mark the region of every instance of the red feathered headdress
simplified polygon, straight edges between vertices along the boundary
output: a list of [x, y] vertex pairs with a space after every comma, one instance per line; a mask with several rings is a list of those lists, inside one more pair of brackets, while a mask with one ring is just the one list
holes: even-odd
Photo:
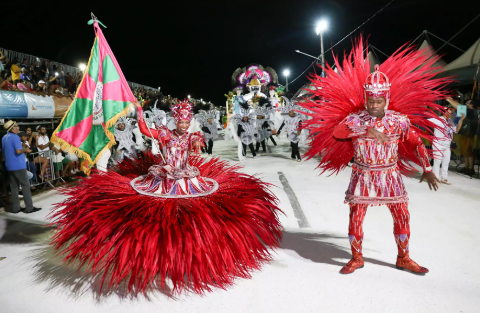
[[390, 97], [390, 89], [391, 85], [387, 76], [383, 73], [379, 71], [379, 67], [378, 63], [375, 67], [375, 71], [368, 76], [364, 85], [364, 97], [365, 105], [368, 98], [372, 96], [375, 97], [381, 97], [381, 96], [385, 97], [386, 105], [385, 109], [387, 109], [389, 103]]
[[192, 104], [187, 100], [178, 103], [171, 108], [172, 115], [176, 121], [177, 123], [181, 120], [186, 120], [191, 121], [193, 118], [192, 108]]
[[[310, 147], [305, 155], [308, 159], [320, 154], [321, 158], [319, 166], [323, 173], [328, 172], [337, 173], [344, 168], [353, 157], [353, 144], [351, 140], [340, 140], [333, 137], [333, 129], [348, 115], [365, 109], [365, 97], [370, 93], [382, 93], [390, 99], [389, 110], [405, 114], [410, 120], [413, 129], [422, 137], [432, 141], [434, 137], [432, 131], [419, 129], [418, 126], [442, 129], [426, 119], [439, 117], [433, 112], [444, 108], [434, 102], [445, 98], [447, 93], [443, 88], [450, 82], [450, 78], [433, 78], [441, 68], [434, 66], [438, 59], [421, 51], [417, 51], [412, 47], [408, 48], [402, 47], [386, 60], [383, 64], [376, 68], [377, 72], [370, 75], [370, 60], [365, 59], [363, 42], [361, 37], [348, 57], [345, 54], [342, 66], [334, 54], [335, 65], [338, 73], [328, 65], [325, 69], [326, 77], [315, 75], [310, 76], [314, 89], [309, 91], [314, 97], [298, 103], [312, 113], [306, 113], [313, 118], [304, 122], [304, 128], [310, 130]], [[399, 146], [399, 167], [403, 174], [410, 175], [415, 171], [409, 162], [418, 162], [411, 147], [407, 147], [407, 142], [401, 142]], [[391, 85], [387, 91], [384, 84]], [[378, 84], [383, 84], [379, 89]]]

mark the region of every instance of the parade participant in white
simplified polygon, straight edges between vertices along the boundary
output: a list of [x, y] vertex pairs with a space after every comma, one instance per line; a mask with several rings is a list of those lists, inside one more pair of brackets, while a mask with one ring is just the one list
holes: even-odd
[[[448, 180], [448, 170], [450, 161], [451, 153], [451, 145], [453, 137], [453, 133], [455, 133], [455, 127], [453, 123], [450, 118], [451, 114], [447, 111], [440, 116], [445, 122], [445, 124], [441, 124], [443, 123], [437, 119], [432, 118], [428, 120], [438, 126], [444, 128], [443, 132], [437, 129], [434, 130], [434, 134], [437, 139], [432, 146], [434, 158], [433, 172], [440, 182], [447, 185], [452, 185]], [[440, 166], [442, 166], [442, 170], [440, 174]]]
[[255, 114], [257, 115], [257, 119], [256, 123], [258, 135], [256, 138], [256, 152], [258, 153], [261, 144], [262, 147], [262, 151], [266, 153], [266, 139], [270, 138], [275, 146], [276, 144], [272, 137], [272, 133], [276, 135], [276, 131], [274, 129], [274, 123], [268, 118], [270, 114], [270, 110], [264, 107], [255, 109]]
[[117, 143], [114, 147], [116, 151], [115, 161], [122, 162], [125, 157], [131, 158], [135, 152], [135, 144], [133, 130], [135, 127], [133, 124], [134, 120], [127, 118], [123, 117], [119, 118], [115, 126], [114, 135]]
[[288, 140], [290, 140], [292, 149], [291, 158], [296, 159], [300, 163], [301, 159], [298, 146], [300, 140], [301, 130], [301, 124], [305, 117], [300, 114], [294, 111], [301, 108], [291, 103], [291, 101], [284, 97], [283, 97], [286, 102], [286, 107], [282, 107], [281, 109], [284, 115], [284, 120], [277, 133], [278, 137], [285, 125]]
[[[213, 142], [218, 136], [218, 131], [217, 126], [214, 119], [215, 119], [216, 112], [212, 110], [208, 111], [201, 110], [200, 113], [195, 115], [195, 118], [199, 123], [205, 139], [206, 148], [206, 152], [208, 155], [212, 155], [213, 147]], [[204, 151], [203, 147], [201, 151]]]
[[245, 103], [241, 110], [241, 114], [235, 115], [232, 117], [232, 121], [234, 120], [237, 126], [237, 136], [240, 138], [239, 147], [240, 150], [240, 143], [242, 148], [242, 156], [245, 157], [246, 155], [246, 147], [248, 146], [254, 158], [256, 155], [255, 150], [253, 144], [253, 142], [258, 133], [255, 121], [255, 114], [250, 112], [250, 110]]

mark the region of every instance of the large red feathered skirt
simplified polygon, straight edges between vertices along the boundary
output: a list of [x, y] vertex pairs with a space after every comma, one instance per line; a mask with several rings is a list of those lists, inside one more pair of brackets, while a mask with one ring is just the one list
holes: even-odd
[[194, 156], [190, 158], [191, 165], [199, 168], [201, 177], [214, 179], [219, 185], [219, 189], [209, 196], [190, 198], [161, 198], [138, 194], [130, 185], [131, 180], [148, 172], [148, 168], [159, 161], [150, 152], [134, 160], [126, 159], [112, 171], [94, 174], [79, 185], [64, 191], [70, 198], [57, 205], [50, 218], [58, 228], [52, 243], [66, 262], [96, 274], [103, 273], [102, 282], [107, 279], [111, 288], [126, 282], [130, 291], [135, 293], [144, 292], [150, 286], [165, 288], [170, 280], [175, 294], [187, 289], [201, 294], [215, 287], [225, 288], [231, 285], [236, 277], [250, 278], [250, 272], [260, 268], [263, 263], [272, 259], [268, 248], [277, 248], [281, 239], [281, 227], [277, 215], [281, 212], [277, 205], [277, 199], [269, 190], [269, 185], [252, 176], [239, 172], [239, 166], [231, 166], [217, 158], [209, 160]]

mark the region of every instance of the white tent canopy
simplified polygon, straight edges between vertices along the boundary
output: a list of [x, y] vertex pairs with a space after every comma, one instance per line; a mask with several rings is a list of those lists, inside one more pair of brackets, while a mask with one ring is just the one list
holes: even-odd
[[377, 57], [375, 55], [372, 51], [369, 51], [367, 56], [370, 63], [370, 73], [373, 73], [375, 70], [375, 65], [379, 65], [381, 64]]
[[[424, 55], [428, 57], [437, 58], [439, 59], [437, 60], [439, 61], [435, 62], [434, 67], [444, 67], [448, 64], [446, 62], [441, 59], [432, 47], [428, 42], [427, 40], [424, 40], [417, 50], [422, 51], [422, 55]], [[419, 68], [423, 67], [423, 65], [419, 67]]]
[[447, 65], [445, 66], [444, 70], [447, 71], [457, 69], [474, 65], [480, 62], [480, 37], [468, 50], [455, 60]]

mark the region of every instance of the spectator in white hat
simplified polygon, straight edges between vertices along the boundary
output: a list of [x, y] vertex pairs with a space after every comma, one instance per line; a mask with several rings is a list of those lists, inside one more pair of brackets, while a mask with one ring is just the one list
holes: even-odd
[[16, 122], [9, 120], [4, 126], [8, 133], [2, 138], [2, 150], [4, 155], [6, 168], [9, 173], [11, 189], [11, 196], [13, 207], [13, 213], [17, 213], [21, 211], [19, 195], [19, 186], [22, 187], [25, 206], [24, 213], [33, 213], [42, 209], [34, 207], [30, 189], [30, 184], [27, 172], [24, 152], [30, 153], [32, 151], [28, 148], [24, 148], [18, 135], [19, 131], [19, 127]]

